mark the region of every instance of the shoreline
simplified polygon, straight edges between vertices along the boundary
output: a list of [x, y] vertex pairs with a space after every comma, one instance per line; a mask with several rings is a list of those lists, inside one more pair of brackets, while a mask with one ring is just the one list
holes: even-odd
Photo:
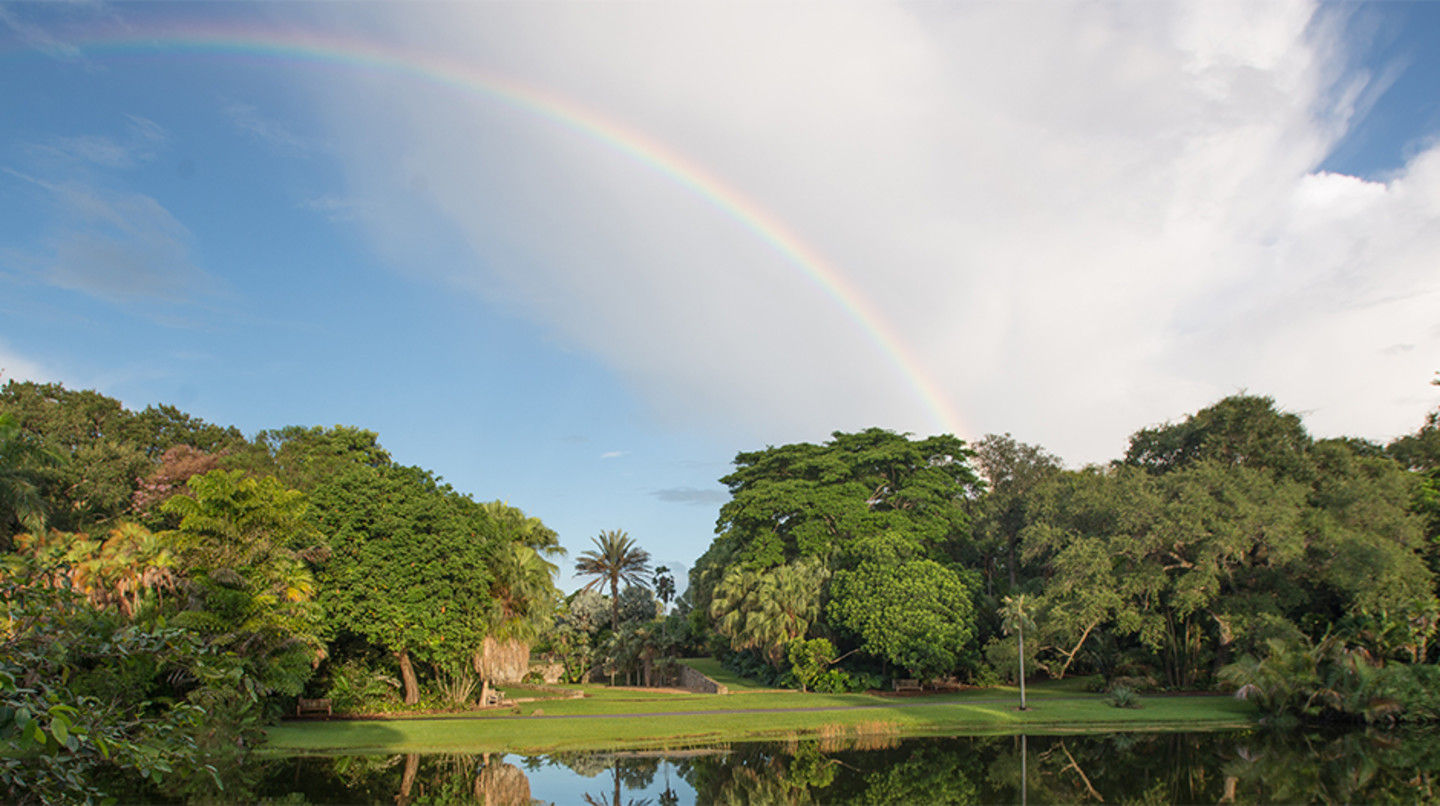
[[1018, 698], [1004, 688], [900, 699], [867, 695], [821, 695], [790, 692], [633, 698], [634, 692], [601, 691], [583, 699], [545, 700], [502, 711], [380, 718], [289, 721], [267, 730], [267, 742], [256, 750], [260, 755], [322, 755], [454, 752], [538, 754], [560, 751], [687, 750], [738, 742], [819, 740], [864, 743], [936, 736], [1041, 735], [1129, 732], [1228, 731], [1258, 726], [1257, 715], [1252, 705], [1223, 694], [1165, 694], [1144, 696], [1141, 708], [1114, 708], [1103, 694], [1079, 694], [1071, 689], [1040, 686], [1026, 711], [1018, 710]]

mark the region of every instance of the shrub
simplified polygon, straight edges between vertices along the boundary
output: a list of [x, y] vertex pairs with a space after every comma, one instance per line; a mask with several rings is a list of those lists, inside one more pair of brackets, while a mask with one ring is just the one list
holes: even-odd
[[1121, 685], [1116, 685], [1109, 690], [1109, 702], [1113, 707], [1124, 708], [1138, 708], [1142, 707], [1139, 697], [1135, 690], [1127, 686]]

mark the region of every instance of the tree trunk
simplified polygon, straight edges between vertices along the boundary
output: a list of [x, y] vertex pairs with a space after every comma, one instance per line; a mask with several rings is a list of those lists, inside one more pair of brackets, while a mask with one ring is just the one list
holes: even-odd
[[1018, 630], [1019, 644], [1019, 681], [1021, 700], [1020, 710], [1027, 710], [1025, 687], [1024, 656], [1023, 633], [1023, 626]]
[[402, 679], [404, 687], [404, 703], [408, 705], [418, 704], [420, 698], [418, 688], [418, 683], [415, 672], [407, 651], [402, 649], [396, 652], [400, 664]]
[[612, 577], [611, 581], [612, 597], [612, 632], [618, 634], [618, 578]]
[[419, 760], [419, 754], [407, 754], [401, 784], [400, 792], [396, 799], [401, 806], [410, 802], [412, 788], [418, 772]]

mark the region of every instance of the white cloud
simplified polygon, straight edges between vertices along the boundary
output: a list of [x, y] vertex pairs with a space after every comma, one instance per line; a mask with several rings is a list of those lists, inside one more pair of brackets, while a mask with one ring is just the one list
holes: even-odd
[[12, 381], [50, 382], [57, 379], [56, 374], [45, 368], [38, 362], [27, 358], [16, 353], [4, 342], [0, 340], [0, 385]]
[[135, 115], [127, 115], [124, 130], [119, 138], [101, 135], [56, 136], [42, 143], [31, 145], [28, 150], [35, 160], [50, 167], [64, 170], [79, 164], [111, 169], [129, 169], [156, 158], [158, 149], [169, 142], [169, 133], [154, 121]]
[[307, 150], [312, 146], [306, 139], [297, 134], [289, 127], [279, 121], [261, 114], [260, 110], [254, 105], [236, 101], [230, 101], [224, 105], [222, 111], [237, 128], [255, 138], [274, 147], [289, 151], [298, 152]]
[[0, 4], [0, 24], [11, 31], [28, 46], [55, 58], [70, 61], [79, 61], [82, 57], [80, 47], [53, 33], [45, 27], [25, 19], [13, 9]]
[[113, 302], [130, 302], [142, 300], [181, 301], [213, 285], [211, 277], [196, 265], [190, 254], [191, 232], [162, 205], [149, 195], [107, 189], [72, 180], [53, 182], [8, 170], [4, 172], [40, 188], [57, 208], [56, 227], [36, 254], [9, 252], [9, 261], [29, 267], [45, 282], [58, 287], [78, 291]]
[[599, 458], [605, 460], [620, 458], [629, 454], [629, 451], [620, 451], [609, 451], [601, 454]]
[[[372, 10], [377, 31], [395, 29], [413, 54], [538, 86], [643, 133], [725, 181], [830, 259], [918, 357], [972, 432], [1009, 431], [1079, 462], [1117, 456], [1128, 433], [1244, 387], [1307, 413], [1316, 432], [1388, 437], [1419, 422], [1440, 339], [1434, 323], [1440, 252], [1440, 148], [1422, 153], [1386, 184], [1315, 172], [1366, 98], [1366, 77], [1349, 70], [1334, 24], [1305, 4], [1035, 4], [900, 6], [874, 4], [430, 6]], [[356, 194], [379, 202], [364, 214], [381, 247], [397, 260], [522, 309], [634, 380], [666, 416], [780, 442], [873, 424], [925, 432], [936, 427], [904, 376], [836, 303], [753, 231], [674, 180], [598, 141], [494, 98], [392, 76], [360, 74], [326, 91], [325, 103]], [[437, 266], [426, 246], [457, 231], [469, 246], [469, 259]]]

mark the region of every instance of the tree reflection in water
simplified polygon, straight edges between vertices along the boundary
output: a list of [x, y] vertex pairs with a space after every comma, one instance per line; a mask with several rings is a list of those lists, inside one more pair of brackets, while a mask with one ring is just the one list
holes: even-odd
[[1105, 736], [1012, 736], [912, 739], [869, 751], [827, 742], [748, 743], [685, 753], [565, 753], [531, 758], [442, 755], [270, 760], [258, 772], [257, 799], [283, 799], [288, 803], [324, 802], [410, 804], [473, 802], [496, 806], [581, 798], [535, 791], [525, 772], [572, 776], [591, 806], [673, 806], [680, 803], [866, 804], [1035, 802], [1052, 803], [1142, 802], [1279, 803], [1306, 802], [1436, 802], [1440, 797], [1440, 732], [1251, 731], [1209, 734], [1116, 734]]

